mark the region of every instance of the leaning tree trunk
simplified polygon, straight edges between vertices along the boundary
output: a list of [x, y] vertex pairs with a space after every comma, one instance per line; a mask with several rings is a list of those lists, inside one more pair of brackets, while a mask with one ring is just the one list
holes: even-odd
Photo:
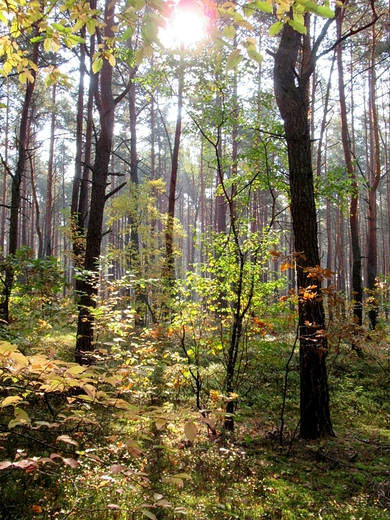
[[320, 261], [319, 257], [317, 219], [314, 195], [313, 172], [311, 161], [311, 143], [308, 116], [308, 102], [307, 89], [309, 80], [314, 68], [313, 62], [309, 60], [307, 70], [298, 72], [296, 69], [301, 42], [301, 35], [285, 23], [278, 50], [275, 56], [274, 79], [274, 87], [276, 99], [284, 124], [288, 150], [292, 224], [295, 240], [296, 267], [299, 296], [300, 380], [300, 433], [303, 438], [317, 438], [323, 435], [333, 435], [329, 406], [329, 396], [326, 365], [325, 361], [328, 350], [327, 340], [324, 332], [325, 320], [321, 290]]

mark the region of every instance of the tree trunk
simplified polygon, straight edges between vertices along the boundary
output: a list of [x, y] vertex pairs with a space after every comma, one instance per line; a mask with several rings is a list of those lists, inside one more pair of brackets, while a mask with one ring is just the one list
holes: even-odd
[[321, 290], [321, 275], [309, 277], [310, 269], [317, 269], [320, 264], [318, 245], [317, 218], [314, 196], [313, 173], [311, 161], [311, 146], [307, 95], [309, 79], [315, 65], [310, 61], [307, 68], [298, 72], [296, 68], [301, 42], [301, 35], [285, 23], [278, 50], [275, 56], [274, 85], [276, 100], [284, 122], [288, 151], [292, 222], [295, 242], [297, 280], [299, 293], [300, 378], [300, 433], [303, 438], [313, 439], [325, 435], [333, 435], [329, 406], [329, 395], [325, 360], [328, 350], [327, 340], [324, 332], [325, 320]]
[[[35, 81], [29, 81], [26, 85], [25, 95], [21, 115], [18, 143], [18, 159], [15, 171], [12, 175], [11, 190], [11, 204], [8, 239], [8, 254], [13, 256], [16, 252], [18, 247], [19, 227], [19, 213], [21, 202], [21, 187], [26, 168], [28, 156], [27, 152], [28, 148], [28, 142], [30, 119], [29, 115], [36, 81], [36, 71], [32, 68], [30, 72]], [[8, 324], [9, 318], [9, 301], [14, 279], [14, 271], [10, 265], [6, 272], [5, 279], [3, 283], [3, 300], [0, 305], [0, 319]], [[33, 45], [32, 57], [31, 60], [37, 66], [39, 53], [39, 41]]]
[[47, 175], [46, 207], [45, 222], [45, 256], [52, 257], [52, 245], [53, 227], [52, 223], [53, 201], [53, 179], [54, 173], [53, 169], [54, 161], [55, 129], [56, 123], [56, 86], [54, 83], [52, 94], [52, 110], [51, 119], [50, 136], [49, 155]]
[[[358, 198], [358, 189], [355, 166], [352, 159], [351, 144], [348, 128], [347, 112], [344, 83], [344, 73], [342, 55], [342, 44], [337, 45], [337, 58], [339, 89], [340, 116], [341, 124], [342, 142], [347, 173], [351, 180], [353, 192], [351, 196], [350, 203], [349, 219], [351, 239], [352, 269], [352, 290], [353, 312], [355, 320], [358, 325], [362, 325], [362, 318], [363, 310], [362, 306], [363, 298], [362, 271], [362, 262], [359, 237]], [[340, 39], [342, 32], [342, 26], [344, 15], [344, 9], [337, 20], [337, 38]]]
[[177, 116], [176, 121], [174, 145], [172, 153], [171, 172], [169, 188], [168, 205], [167, 220], [165, 237], [166, 241], [166, 258], [165, 275], [169, 285], [172, 283], [175, 278], [174, 238], [174, 224], [176, 197], [176, 191], [178, 168], [179, 153], [182, 127], [183, 92], [184, 82], [184, 68], [183, 59], [181, 56], [179, 67], [178, 101], [177, 104]]
[[[89, 362], [88, 353], [94, 350], [93, 337], [94, 337], [93, 328], [94, 323], [93, 310], [96, 306], [96, 300], [98, 289], [98, 266], [101, 249], [104, 210], [106, 199], [106, 188], [113, 140], [115, 104], [112, 91], [112, 76], [113, 68], [105, 58], [98, 78], [94, 78], [95, 88], [94, 94], [100, 122], [100, 134], [97, 141], [95, 159], [92, 171], [92, 182], [90, 212], [86, 242], [84, 266], [85, 275], [76, 281], [76, 289], [79, 296], [78, 310], [79, 310], [75, 356], [76, 361], [82, 363]], [[106, 0], [105, 9], [105, 23], [104, 36], [108, 38], [113, 36], [112, 28], [114, 24], [114, 4]]]
[[375, 329], [377, 323], [378, 313], [378, 304], [376, 292], [377, 287], [378, 261], [377, 232], [377, 196], [381, 174], [381, 167], [380, 144], [378, 114], [376, 100], [376, 73], [375, 69], [376, 53], [376, 29], [375, 24], [372, 27], [371, 60], [369, 71], [369, 103], [370, 155], [368, 179], [369, 179], [368, 192], [368, 232], [367, 255], [367, 287], [370, 292], [367, 302], [369, 306], [368, 312], [371, 329]]

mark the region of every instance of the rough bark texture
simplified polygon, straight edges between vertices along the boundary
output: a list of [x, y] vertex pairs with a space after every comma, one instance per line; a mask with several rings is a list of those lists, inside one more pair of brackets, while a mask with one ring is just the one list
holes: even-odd
[[[112, 148], [114, 124], [115, 102], [112, 91], [112, 76], [113, 70], [108, 60], [104, 60], [99, 79], [99, 88], [95, 88], [95, 101], [99, 112], [100, 128], [100, 134], [96, 146], [95, 160], [92, 170], [92, 180], [90, 214], [86, 242], [84, 269], [88, 274], [77, 281], [76, 288], [79, 298], [79, 311], [75, 357], [77, 362], [88, 362], [88, 353], [94, 349], [93, 339], [94, 335], [93, 328], [94, 323], [93, 310], [96, 306], [98, 265], [100, 255], [107, 181]], [[105, 32], [106, 37], [112, 37], [112, 27], [114, 23], [114, 5], [106, 0], [105, 19], [106, 23]]]
[[[27, 83], [23, 105], [21, 113], [21, 118], [19, 130], [18, 147], [18, 159], [15, 171], [12, 175], [11, 194], [11, 206], [9, 223], [8, 242], [8, 254], [13, 256], [16, 252], [18, 247], [19, 227], [19, 215], [21, 203], [21, 186], [24, 177], [28, 159], [28, 148], [30, 117], [29, 117], [32, 101], [33, 94], [35, 87], [36, 71], [32, 68], [30, 72], [34, 80]], [[14, 271], [10, 264], [5, 272], [5, 280], [3, 283], [3, 300], [0, 305], [0, 319], [8, 324], [9, 318], [9, 300], [14, 280]], [[39, 54], [39, 42], [34, 43], [31, 60], [37, 66]]]
[[277, 102], [284, 124], [288, 150], [292, 221], [295, 240], [297, 282], [299, 290], [300, 383], [300, 433], [303, 438], [317, 438], [323, 435], [333, 435], [329, 406], [329, 395], [325, 362], [328, 349], [326, 337], [324, 333], [325, 321], [321, 290], [320, 278], [308, 278], [308, 269], [320, 266], [317, 235], [317, 220], [314, 196], [313, 175], [311, 160], [311, 145], [308, 115], [307, 88], [309, 79], [315, 65], [309, 59], [304, 70], [297, 71], [298, 59], [301, 43], [301, 36], [286, 23], [283, 29], [279, 48], [275, 56], [274, 87]]

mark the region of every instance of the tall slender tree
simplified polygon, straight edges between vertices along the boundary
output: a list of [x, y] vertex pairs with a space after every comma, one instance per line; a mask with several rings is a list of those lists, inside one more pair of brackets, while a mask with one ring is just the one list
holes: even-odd
[[275, 55], [274, 78], [274, 87], [276, 99], [284, 125], [288, 151], [291, 212], [295, 244], [296, 270], [299, 296], [300, 382], [300, 433], [303, 438], [317, 438], [323, 435], [334, 435], [330, 415], [326, 360], [328, 349], [325, 327], [325, 317], [321, 291], [321, 280], [316, 207], [315, 203], [311, 149], [310, 127], [308, 116], [309, 110], [308, 87], [316, 62], [316, 52], [321, 41], [325, 36], [330, 21], [328, 21], [313, 48], [309, 49], [309, 36], [304, 36], [305, 43], [302, 47], [302, 35], [288, 23], [284, 24], [278, 49]]
[[[339, 95], [340, 113], [342, 144], [344, 153], [344, 157], [347, 173], [351, 180], [352, 186], [352, 192], [350, 200], [349, 215], [349, 219], [351, 242], [352, 268], [352, 289], [353, 311], [356, 322], [359, 326], [362, 324], [363, 309], [362, 305], [363, 299], [362, 269], [362, 258], [360, 246], [359, 229], [358, 202], [359, 194], [357, 180], [356, 170], [352, 155], [351, 142], [347, 117], [347, 108], [345, 92], [345, 86], [343, 62], [343, 43], [340, 42], [337, 46], [337, 62]], [[340, 12], [337, 21], [337, 37], [340, 41], [342, 34], [342, 26], [345, 14], [345, 7]]]
[[[84, 266], [85, 276], [77, 278], [76, 289], [79, 298], [78, 305], [79, 310], [75, 356], [77, 362], [89, 362], [88, 353], [94, 350], [94, 321], [93, 310], [96, 306], [96, 299], [98, 291], [97, 281], [103, 231], [103, 219], [106, 200], [126, 184], [124, 183], [108, 194], [106, 192], [113, 141], [115, 107], [127, 94], [130, 84], [116, 99], [113, 93], [113, 67], [112, 58], [104, 59], [102, 56], [101, 70], [92, 76], [94, 99], [99, 116], [100, 132], [96, 143], [95, 158], [92, 168], [92, 178], [91, 199], [85, 249]], [[115, 35], [115, 3], [106, 0], [104, 10], [104, 24], [101, 42], [111, 41]]]

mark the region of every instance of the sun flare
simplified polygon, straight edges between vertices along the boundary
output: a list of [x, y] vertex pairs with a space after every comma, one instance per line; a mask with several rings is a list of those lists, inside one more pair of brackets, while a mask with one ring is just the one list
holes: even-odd
[[201, 13], [191, 9], [183, 9], [176, 12], [170, 24], [171, 36], [173, 40], [176, 43], [181, 46], [188, 47], [202, 40], [206, 35], [206, 19]]

